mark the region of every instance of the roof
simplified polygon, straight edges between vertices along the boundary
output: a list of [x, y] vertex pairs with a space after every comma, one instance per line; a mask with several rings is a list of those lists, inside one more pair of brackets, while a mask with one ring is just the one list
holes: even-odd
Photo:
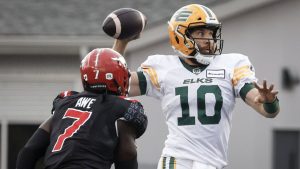
[[80, 0], [50, 0], [52, 1], [44, 0], [2, 0], [0, 3], [0, 35], [45, 35], [50, 36], [54, 35], [63, 36], [76, 36], [99, 35], [104, 34], [101, 28], [101, 25], [106, 16], [114, 10], [125, 7], [136, 8], [145, 14], [148, 20], [148, 27], [155, 26], [156, 23], [166, 22], [177, 9], [187, 4], [198, 3], [206, 5], [210, 7], [221, 1], [213, 0], [208, 1], [202, 0], [177, 1], [171, 0], [110, 0], [90, 0], [86, 1]]

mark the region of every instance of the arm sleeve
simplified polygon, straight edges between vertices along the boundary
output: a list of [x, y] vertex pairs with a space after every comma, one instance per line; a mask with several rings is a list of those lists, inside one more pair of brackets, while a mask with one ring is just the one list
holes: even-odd
[[127, 109], [127, 110], [124, 114], [124, 116], [125, 120], [131, 123], [135, 129], [136, 131], [136, 135], [138, 139], [146, 130], [148, 122], [147, 116], [145, 115], [143, 107], [141, 103], [137, 101], [132, 101]]
[[232, 83], [234, 87], [235, 95], [236, 97], [240, 97], [244, 100], [247, 93], [248, 92], [254, 87], [253, 84], [254, 80], [256, 83], [257, 79], [255, 75], [255, 70], [253, 66], [249, 60], [247, 56], [243, 55], [238, 55], [239, 59], [237, 63], [235, 65], [232, 74]]
[[50, 134], [44, 130], [40, 128], [38, 128], [36, 132], [33, 135], [28, 141], [26, 144], [20, 151], [17, 158], [16, 167], [18, 169], [34, 169], [35, 165], [39, 158], [43, 156], [45, 153], [49, 144], [50, 140]]

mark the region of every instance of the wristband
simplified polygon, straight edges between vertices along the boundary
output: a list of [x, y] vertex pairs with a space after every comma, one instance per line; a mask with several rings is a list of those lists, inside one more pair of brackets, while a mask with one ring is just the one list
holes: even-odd
[[278, 111], [279, 107], [279, 101], [277, 97], [276, 98], [272, 103], [263, 103], [263, 105], [264, 109], [267, 113], [272, 114]]

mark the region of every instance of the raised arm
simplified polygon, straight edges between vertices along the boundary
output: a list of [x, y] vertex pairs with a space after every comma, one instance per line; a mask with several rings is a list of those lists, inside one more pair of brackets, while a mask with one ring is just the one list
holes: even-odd
[[130, 40], [125, 39], [123, 40], [115, 39], [112, 49], [120, 53], [120, 54], [124, 56], [125, 52], [127, 46], [130, 41]]
[[[130, 85], [129, 90], [129, 96], [137, 96], [141, 95], [141, 93], [139, 84], [139, 80], [137, 72], [133, 71], [131, 71]], [[128, 44], [131, 40], [126, 39], [122, 40], [116, 39], [112, 48], [113, 49], [118, 52], [122, 55], [124, 56], [126, 48]]]
[[264, 80], [262, 86], [258, 84], [255, 81], [254, 84], [255, 88], [251, 89], [247, 94], [245, 100], [245, 102], [249, 105], [259, 113], [265, 117], [269, 118], [273, 118], [279, 113], [280, 109], [279, 105], [279, 101], [277, 97], [278, 91], [272, 90], [274, 89], [274, 85], [272, 84], [268, 87], [266, 80]]

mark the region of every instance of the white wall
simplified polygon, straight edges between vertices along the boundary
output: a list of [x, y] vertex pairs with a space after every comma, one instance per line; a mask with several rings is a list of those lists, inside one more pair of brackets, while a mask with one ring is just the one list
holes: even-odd
[[[299, 20], [300, 16], [300, 1], [296, 0], [288, 0], [281, 2], [277, 2], [271, 5], [238, 15], [229, 19], [223, 20], [223, 37], [225, 40], [224, 53], [237, 52], [247, 54], [255, 67], [257, 76], [260, 80], [267, 79], [269, 83], [274, 83], [276, 87], [280, 92], [279, 96], [281, 108], [281, 112], [276, 119], [267, 119], [262, 117], [238, 99], [233, 118], [233, 126], [229, 148], [229, 164], [228, 169], [251, 169], [255, 168], [260, 169], [272, 169], [272, 132], [276, 129], [295, 129], [300, 130], [300, 114], [298, 111], [297, 103], [299, 104], [300, 93], [299, 86], [293, 92], [285, 91], [281, 88], [281, 70], [286, 65], [299, 75], [300, 70], [298, 58], [298, 48], [300, 36], [299, 30], [300, 24]], [[159, 102], [151, 98], [145, 98], [144, 96], [140, 98], [144, 104], [149, 118], [149, 126], [147, 132], [138, 142], [139, 157], [140, 163], [152, 164], [156, 164], [161, 152], [167, 131], [161, 111]], [[164, 53], [172, 53], [172, 49], [169, 46], [168, 42], [165, 41], [127, 54], [127, 59], [132, 70], [137, 68], [146, 58], [149, 54]]]
[[1, 95], [0, 100], [0, 119], [6, 119], [10, 121], [15, 121], [24, 122], [28, 121], [38, 123], [49, 116], [52, 105], [52, 101], [60, 91], [73, 89], [74, 83], [79, 76], [79, 56], [69, 55], [42, 55], [44, 54], [36, 55], [3, 55], [0, 56], [2, 58], [0, 64], [0, 91]]
[[[50, 116], [53, 100], [58, 94], [60, 92], [67, 90], [75, 90], [77, 79], [80, 79], [79, 72], [79, 55], [50, 55], [40, 54], [24, 55], [2, 54], [0, 63], [0, 113], [1, 135], [0, 147], [1, 151], [0, 160], [1, 162], [0, 167], [3, 169], [7, 169], [8, 138], [8, 134], [14, 134], [12, 133], [8, 133], [8, 124], [39, 124]], [[18, 48], [13, 50], [19, 50]]]
[[233, 121], [233, 128], [230, 142], [229, 161], [229, 169], [236, 169], [241, 168], [246, 169], [258, 168], [265, 169], [272, 169], [272, 131], [275, 129], [300, 129], [300, 116], [297, 105], [300, 94], [299, 86], [292, 92], [283, 91], [281, 84], [281, 70], [286, 65], [299, 75], [300, 69], [298, 65], [299, 61], [297, 54], [297, 49], [299, 44], [300, 32], [299, 34], [300, 1], [294, 0], [288, 0], [247, 13], [224, 21], [224, 26], [225, 52], [239, 52], [248, 55], [255, 67], [257, 76], [260, 80], [266, 79], [270, 82], [275, 84], [276, 88], [280, 91], [279, 96], [281, 108], [281, 112], [276, 119], [264, 119], [251, 110], [246, 108], [246, 104], [237, 104]]

